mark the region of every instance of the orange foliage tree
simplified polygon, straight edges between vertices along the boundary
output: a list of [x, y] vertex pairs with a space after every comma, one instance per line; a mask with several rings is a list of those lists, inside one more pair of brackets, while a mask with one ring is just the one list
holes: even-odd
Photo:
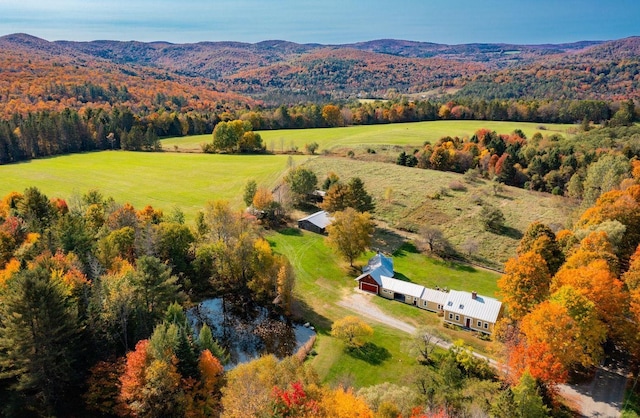
[[622, 264], [624, 265], [640, 243], [640, 185], [634, 185], [623, 191], [615, 190], [606, 193], [599, 197], [595, 205], [584, 212], [577, 224], [575, 228], [587, 228], [591, 226], [600, 224], [608, 220], [615, 220], [626, 226], [626, 230], [620, 242], [617, 254]]
[[145, 378], [145, 370], [149, 361], [149, 357], [147, 351], [149, 344], [149, 340], [141, 340], [136, 345], [135, 349], [127, 354], [124, 372], [120, 378], [120, 394], [119, 399], [124, 411], [130, 411], [132, 405], [143, 404], [142, 392], [141, 388], [144, 386]]
[[[585, 348], [592, 345], [584, 341], [580, 331], [579, 325], [569, 314], [566, 307], [554, 302], [546, 301], [539, 305], [530, 313], [522, 319], [521, 329], [526, 339], [527, 347], [535, 347], [540, 351], [550, 354], [553, 360], [558, 362], [566, 371], [572, 366], [578, 364], [589, 366], [596, 364], [597, 359], [590, 354], [584, 352]], [[577, 358], [576, 353], [584, 353]], [[532, 375], [538, 374], [532, 370]]]
[[614, 337], [623, 335], [625, 331], [624, 313], [628, 304], [628, 293], [623, 289], [623, 284], [611, 271], [605, 260], [595, 260], [584, 266], [576, 268], [562, 268], [552, 280], [551, 291], [556, 291], [562, 287], [567, 285], [571, 286], [593, 303], [600, 319], [607, 324], [609, 335]]
[[563, 266], [563, 269], [583, 267], [596, 260], [605, 260], [609, 266], [610, 270], [614, 272], [618, 270], [618, 259], [609, 240], [606, 232], [602, 231], [594, 231], [580, 241], [578, 248], [571, 253]]
[[542, 256], [534, 252], [526, 252], [518, 257], [508, 260], [505, 266], [505, 274], [498, 280], [498, 286], [504, 302], [508, 307], [509, 316], [515, 320], [519, 320], [527, 314], [530, 310], [549, 296], [549, 288], [551, 280], [551, 276], [546, 263]]
[[631, 257], [629, 267], [622, 277], [622, 278], [628, 289], [632, 291], [640, 288], [640, 246], [638, 246], [635, 252]]

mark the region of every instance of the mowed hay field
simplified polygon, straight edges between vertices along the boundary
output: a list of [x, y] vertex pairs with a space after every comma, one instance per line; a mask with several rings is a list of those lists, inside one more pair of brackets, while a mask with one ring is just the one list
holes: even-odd
[[[48, 196], [68, 199], [74, 195], [81, 195], [92, 189], [99, 189], [103, 195], [112, 197], [119, 203], [129, 202], [139, 210], [148, 205], [168, 211], [176, 206], [181, 208], [189, 219], [193, 219], [197, 211], [203, 208], [207, 200], [226, 199], [239, 208], [243, 189], [248, 179], [255, 179], [259, 186], [274, 187], [288, 167], [288, 156], [278, 155], [229, 155], [127, 152], [123, 151], [105, 151], [61, 156], [8, 165], [0, 165], [0, 197], [12, 191], [22, 192], [27, 187], [35, 186]], [[294, 163], [298, 164], [307, 160], [308, 156], [293, 156]]]
[[[335, 128], [299, 129], [264, 131], [259, 132], [268, 151], [280, 152], [289, 151], [294, 147], [303, 152], [305, 144], [315, 142], [319, 144], [318, 153], [334, 148], [343, 146], [354, 147], [365, 145], [402, 145], [421, 146], [426, 141], [433, 143], [446, 136], [470, 137], [478, 130], [482, 128], [493, 130], [501, 134], [508, 134], [519, 128], [530, 138], [536, 132], [540, 132], [544, 135], [555, 133], [570, 137], [569, 131], [577, 126], [569, 124], [547, 124], [516, 122], [473, 121], [447, 121], [435, 121], [395, 124], [355, 126]], [[200, 144], [212, 141], [212, 135], [204, 135], [176, 138], [169, 138], [162, 141], [163, 148], [167, 150], [179, 149], [185, 151], [200, 151]]]
[[[515, 251], [522, 234], [532, 221], [539, 221], [558, 228], [568, 227], [571, 215], [577, 206], [576, 202], [562, 197], [501, 185], [501, 190], [495, 194], [493, 182], [482, 179], [466, 182], [461, 174], [405, 167], [392, 164], [337, 157], [319, 157], [308, 161], [305, 165], [315, 172], [321, 183], [329, 172], [334, 172], [345, 182], [356, 176], [362, 178], [366, 188], [376, 201], [375, 217], [387, 223], [392, 227], [418, 232], [421, 226], [434, 226], [439, 228], [458, 251], [462, 252], [462, 244], [469, 240], [475, 240], [479, 245], [477, 256], [479, 262], [499, 268], [509, 258], [515, 255]], [[506, 229], [501, 235], [485, 231], [478, 218], [483, 204], [499, 208], [505, 216]], [[460, 191], [452, 190], [451, 186], [458, 187], [462, 184], [465, 190]], [[385, 200], [387, 189], [391, 189], [391, 200]]]

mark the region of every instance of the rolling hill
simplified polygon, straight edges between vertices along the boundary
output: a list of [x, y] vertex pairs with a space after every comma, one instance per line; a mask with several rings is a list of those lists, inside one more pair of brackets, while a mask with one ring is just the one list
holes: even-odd
[[[379, 40], [343, 45], [300, 44], [284, 41], [265, 41], [253, 44], [237, 42], [206, 42], [187, 44], [104, 41], [80, 42], [61, 41], [51, 42], [24, 34], [0, 36], [0, 113], [7, 115], [35, 110], [55, 110], [61, 107], [77, 107], [87, 103], [116, 105], [122, 104], [154, 109], [165, 105], [161, 98], [176, 98], [166, 106], [171, 110], [186, 110], [199, 108], [220, 110], [220, 103], [237, 108], [256, 105], [259, 101], [279, 105], [276, 98], [287, 97], [287, 101], [306, 101], [314, 97], [330, 100], [363, 97], [384, 98], [390, 95], [430, 92], [437, 94], [457, 92], [457, 97], [477, 97], [487, 99], [592, 99], [615, 100], [640, 97], [640, 36], [606, 42], [588, 41], [555, 45], [472, 44], [464, 45], [447, 45], [399, 40]], [[82, 86], [95, 87], [89, 95]]]

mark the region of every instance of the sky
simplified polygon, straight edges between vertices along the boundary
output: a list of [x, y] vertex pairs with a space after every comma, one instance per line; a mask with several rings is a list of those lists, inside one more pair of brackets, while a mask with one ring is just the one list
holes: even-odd
[[640, 34], [640, 0], [365, 0], [78, 0], [0, 0], [0, 36], [15, 33], [26, 33], [49, 40], [70, 40], [74, 41], [109, 40], [166, 41], [176, 43], [189, 43], [203, 41], [228, 41], [255, 42], [278, 39], [301, 43], [339, 44], [379, 39], [399, 39], [450, 44], [475, 43], [502, 43], [525, 44], [560, 43], [588, 40], [612, 40]]

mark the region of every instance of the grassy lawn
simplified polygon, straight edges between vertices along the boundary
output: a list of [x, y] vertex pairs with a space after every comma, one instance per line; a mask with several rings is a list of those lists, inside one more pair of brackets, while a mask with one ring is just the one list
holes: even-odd
[[[319, 334], [315, 349], [318, 354], [311, 361], [321, 378], [327, 382], [345, 381], [358, 386], [366, 386], [386, 381], [401, 382], [416, 362], [409, 353], [410, 335], [376, 323], [370, 323], [374, 329], [374, 335], [363, 353], [345, 351], [342, 342], [328, 335], [333, 321], [349, 314], [348, 310], [337, 305], [343, 296], [352, 291], [357, 270], [350, 270], [347, 264], [341, 261], [325, 243], [325, 236], [291, 228], [278, 232], [270, 232], [266, 237], [276, 252], [286, 255], [294, 266], [297, 277], [295, 292], [297, 299], [297, 313], [317, 326]], [[394, 256], [395, 270], [412, 281], [429, 286], [436, 277], [440, 286], [464, 290], [475, 289], [484, 294], [494, 293], [497, 274], [455, 264], [443, 263], [415, 252], [412, 246], [406, 244]], [[380, 298], [374, 298], [373, 302], [383, 311], [416, 326], [441, 324], [441, 319], [437, 315], [412, 306]], [[491, 355], [492, 344], [481, 340], [467, 332], [443, 329], [452, 341], [461, 338], [475, 349]], [[373, 253], [367, 253], [355, 263], [362, 266]]]
[[409, 338], [406, 333], [390, 328], [374, 324], [370, 324], [374, 330], [374, 338], [360, 350], [346, 350], [343, 342], [331, 337], [324, 337], [320, 339], [315, 348], [318, 355], [311, 360], [311, 364], [325, 382], [345, 382], [351, 384], [355, 387], [363, 387], [388, 382], [401, 383], [406, 376], [410, 374], [412, 367], [417, 364], [414, 357], [409, 354]]
[[[98, 189], [106, 196], [111, 196], [119, 203], [129, 202], [139, 209], [148, 204], [167, 211], [176, 206], [180, 207], [190, 220], [209, 200], [226, 199], [240, 206], [243, 187], [248, 179], [255, 179], [259, 185], [274, 187], [287, 168], [288, 156], [274, 155], [225, 155], [127, 152], [123, 151], [105, 151], [61, 156], [8, 165], [0, 165], [0, 197], [12, 191], [21, 191], [33, 185], [50, 197], [70, 198], [74, 195], [81, 195], [91, 189]], [[294, 156], [294, 160], [299, 163], [309, 158], [304, 156]]]
[[[493, 130], [499, 133], [510, 133], [519, 128], [529, 137], [539, 131], [544, 134], [557, 133], [568, 136], [567, 131], [576, 125], [564, 124], [547, 124], [516, 122], [473, 121], [458, 121], [447, 120], [396, 124], [356, 126], [333, 128], [299, 129], [260, 131], [264, 143], [268, 150], [278, 152], [287, 151], [296, 146], [299, 151], [304, 151], [304, 145], [316, 141], [319, 145], [319, 152], [341, 146], [378, 145], [384, 144], [395, 145], [407, 145], [420, 146], [426, 141], [434, 142], [445, 136], [458, 137], [472, 136], [478, 129], [485, 128]], [[200, 144], [212, 141], [212, 134], [177, 138], [169, 138], [162, 141], [163, 148], [169, 150], [177, 147], [182, 150], [200, 151]], [[539, 129], [544, 126], [544, 130]]]
[[406, 244], [393, 254], [394, 266], [396, 273], [396, 278], [403, 279], [431, 288], [440, 287], [471, 292], [476, 291], [482, 295], [497, 298], [498, 287], [496, 283], [501, 275], [497, 273], [462, 264], [434, 259], [418, 252], [412, 244]]

